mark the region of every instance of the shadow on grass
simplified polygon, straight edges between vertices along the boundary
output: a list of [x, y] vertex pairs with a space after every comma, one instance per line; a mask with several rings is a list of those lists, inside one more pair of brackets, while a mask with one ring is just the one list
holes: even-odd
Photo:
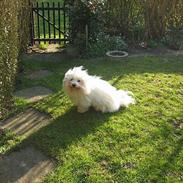
[[[57, 118], [50, 124], [42, 128], [25, 141], [27, 145], [27, 143], [31, 143], [35, 144], [38, 148], [42, 149], [47, 153], [61, 162], [62, 162], [62, 158], [59, 156], [63, 156], [63, 152], [66, 152], [69, 147], [73, 144], [77, 144], [77, 142], [82, 141], [82, 138], [95, 133], [102, 125], [108, 121], [111, 116], [119, 114], [117, 113], [105, 114], [91, 110], [83, 114], [76, 113], [76, 107], [71, 107], [63, 114]], [[172, 166], [174, 166], [176, 160], [182, 149], [183, 145], [182, 137], [176, 141], [173, 140], [175, 132], [175, 129], [170, 127], [168, 124], [159, 125], [158, 130], [154, 132], [149, 134], [143, 145], [148, 146], [151, 142], [153, 143], [157, 141], [158, 145], [154, 146], [155, 154], [152, 154], [152, 157], [146, 161], [142, 162], [142, 167], [137, 167], [138, 174], [148, 181], [148, 180], [157, 181], [161, 180], [166, 182], [166, 175], [172, 170]], [[125, 113], [126, 111], [122, 108], [119, 113]], [[172, 148], [170, 152], [168, 152], [168, 145]], [[57, 102], [58, 96], [53, 99]], [[58, 104], [51, 103], [56, 106], [58, 108]], [[159, 138], [163, 140], [158, 141]], [[166, 163], [161, 163], [163, 161]], [[49, 105], [49, 103], [46, 104]]]
[[[98, 127], [99, 127], [105, 123], [110, 116], [115, 114], [103, 114], [99, 112], [97, 112], [92, 109], [91, 109], [87, 112], [83, 114], [81, 114], [77, 113], [76, 109], [77, 108], [73, 107], [67, 111], [61, 116], [54, 120], [52, 123], [45, 127], [39, 130], [39, 131], [32, 135], [31, 140], [35, 142], [38, 147], [43, 149], [49, 152], [49, 154], [54, 155], [56, 155], [51, 153], [54, 152], [59, 152], [62, 148], [62, 150], [67, 149], [70, 145], [76, 143], [74, 142], [80, 141], [83, 137], [88, 135], [96, 131]], [[47, 139], [49, 140], [45, 142], [46, 138]]]
[[[59, 159], [60, 161], [59, 154], [60, 151], [65, 151], [70, 145], [82, 140], [82, 138], [97, 131], [98, 128], [108, 121], [111, 116], [116, 114], [103, 114], [95, 111], [91, 109], [89, 112], [82, 114], [77, 113], [75, 108], [69, 104], [66, 110], [60, 111], [58, 110], [57, 118], [53, 120], [50, 124], [40, 129], [21, 143], [26, 145], [31, 143], [36, 144], [37, 147], [46, 151], [50, 155]], [[69, 68], [76, 65], [83, 65], [90, 70], [92, 74], [103, 75], [105, 79], [109, 80], [114, 77], [116, 77], [112, 84], [115, 85], [122, 79], [124, 75], [132, 74], [149, 73], [168, 73], [183, 74], [183, 64], [181, 56], [177, 58], [176, 62], [173, 60], [176, 58], [171, 58], [168, 60], [162, 57], [161, 58], [146, 58], [128, 59], [123, 62], [116, 62], [105, 60], [100, 60], [99, 64], [97, 60], [92, 60], [91, 62], [87, 62], [83, 60], [74, 63], [63, 61], [63, 67], [58, 71], [63, 73]], [[166, 158], [166, 163], [163, 165], [159, 165], [158, 162], [156, 167], [153, 167], [153, 164], [157, 161], [159, 156], [163, 150], [162, 149], [158, 150], [159, 154], [152, 159], [153, 163], [151, 163], [140, 172], [141, 176], [146, 173], [149, 175], [154, 169], [158, 168], [161, 175], [166, 174], [171, 164], [175, 162], [176, 157], [177, 157], [181, 150], [182, 141], [180, 140], [174, 144], [174, 149]], [[41, 105], [43, 105], [43, 108], [50, 109], [45, 111], [54, 112], [55, 110], [57, 114], [57, 109], [68, 105], [64, 101], [59, 99], [64, 97], [63, 93], [57, 93], [49, 99], [44, 101]], [[165, 125], [164, 130], [168, 132], [160, 135], [163, 139], [163, 143], [169, 140], [169, 134], [168, 130]], [[50, 61], [55, 59], [54, 57], [47, 57]], [[58, 68], [56, 64], [54, 67], [52, 65], [53, 70]], [[126, 111], [122, 110], [118, 111], [121, 113]], [[47, 66], [49, 67], [49, 64], [54, 64], [50, 62]], [[30, 120], [33, 117], [29, 116]], [[42, 56], [39, 58], [43, 59]]]
[[[68, 111], [54, 120], [50, 118], [50, 125], [47, 120], [45, 123], [45, 118], [42, 118], [42, 120], [36, 121], [31, 124], [28, 123], [40, 117], [35, 116], [34, 112], [27, 111], [27, 113], [22, 119], [21, 114], [16, 121], [18, 121], [18, 124], [7, 124], [10, 125], [15, 125], [14, 127], [19, 129], [22, 123], [26, 123], [29, 125], [24, 128], [24, 124], [20, 130], [22, 135], [28, 135], [19, 145], [7, 151], [5, 155], [6, 159], [2, 160], [0, 165], [5, 167], [7, 171], [3, 170], [0, 170], [0, 174], [1, 172], [4, 176], [4, 172], [11, 171], [11, 168], [6, 166], [5, 163], [14, 156], [15, 153], [11, 151], [15, 150], [19, 150], [21, 148], [33, 145], [37, 146], [38, 149], [44, 149], [44, 152], [47, 153], [58, 160], [59, 152], [61, 151], [65, 151], [70, 145], [79, 141], [85, 136], [89, 134], [94, 132], [100, 125], [104, 124], [111, 115], [112, 114], [104, 114], [96, 112], [92, 109], [86, 113], [82, 114], [78, 114], [75, 107], [71, 107]], [[42, 160], [37, 160], [36, 163], [29, 164], [29, 168], [18, 168], [20, 170], [16, 176], [12, 175], [7, 178], [2, 177], [2, 181], [7, 179], [7, 181], [12, 180], [17, 181], [28, 175], [31, 170], [35, 168], [35, 176], [39, 176], [43, 172], [42, 167], [37, 167], [38, 163], [40, 165]], [[38, 130], [35, 130], [42, 122], [48, 125], [43, 127]], [[1, 175], [0, 178], [1, 181]]]

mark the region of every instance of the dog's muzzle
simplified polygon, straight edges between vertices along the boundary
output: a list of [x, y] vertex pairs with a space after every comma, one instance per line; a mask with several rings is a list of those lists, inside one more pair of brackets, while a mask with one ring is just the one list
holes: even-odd
[[72, 84], [72, 87], [76, 87], [76, 84]]

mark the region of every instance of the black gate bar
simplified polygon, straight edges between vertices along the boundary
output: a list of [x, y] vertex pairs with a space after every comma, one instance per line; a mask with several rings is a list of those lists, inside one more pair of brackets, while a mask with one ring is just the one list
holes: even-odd
[[66, 25], [70, 25], [69, 24], [68, 19], [66, 19], [67, 14], [69, 11], [68, 12], [68, 7], [65, 6], [65, 3], [61, 6], [60, 2], [56, 3], [56, 4], [53, 2], [51, 7], [49, 2], [45, 3], [44, 2], [40, 3], [37, 2], [36, 4], [31, 4], [32, 11], [31, 12], [31, 24], [30, 22], [31, 30], [31, 45], [35, 44], [36, 41], [38, 41], [39, 45], [41, 41], [50, 43], [59, 43], [63, 42], [65, 46], [65, 44], [69, 41], [69, 30], [67, 30]]

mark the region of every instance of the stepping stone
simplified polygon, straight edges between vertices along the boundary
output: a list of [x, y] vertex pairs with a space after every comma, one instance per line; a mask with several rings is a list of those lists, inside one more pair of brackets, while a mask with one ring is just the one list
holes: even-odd
[[36, 70], [38, 71], [34, 71], [30, 73], [26, 76], [28, 79], [34, 79], [32, 80], [37, 79], [41, 79], [45, 77], [49, 76], [53, 73], [51, 71], [47, 70]]
[[33, 87], [17, 91], [14, 94], [15, 96], [25, 98], [23, 99], [27, 99], [28, 102], [35, 102], [44, 98], [53, 93], [53, 91], [45, 87], [39, 86], [35, 86], [37, 87]]
[[48, 115], [37, 111], [31, 108], [29, 108], [29, 109], [5, 120], [0, 122], [0, 128], [3, 129], [8, 129], [19, 135], [24, 135], [22, 136], [27, 137], [30, 135], [34, 133], [51, 122], [52, 118]]
[[54, 162], [44, 155], [39, 151], [32, 147], [26, 147], [26, 148], [19, 151], [15, 151], [6, 156], [2, 157], [0, 157], [0, 182], [3, 183], [29, 183], [42, 182], [44, 178], [49, 172], [53, 170], [54, 166]]

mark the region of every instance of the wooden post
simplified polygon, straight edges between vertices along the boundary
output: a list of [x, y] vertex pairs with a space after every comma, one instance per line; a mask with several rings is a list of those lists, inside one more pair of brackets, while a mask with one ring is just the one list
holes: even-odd
[[[39, 3], [37, 1], [37, 8], [36, 6], [37, 10], [37, 32], [38, 36], [37, 36], [39, 40], [40, 38], [40, 26], [39, 13]], [[39, 43], [40, 45], [40, 40], [38, 41]]]
[[[42, 1], [42, 8], [43, 22], [43, 31], [44, 39], [46, 39], [46, 31], [45, 28], [46, 30], [45, 23], [45, 18], [44, 20], [45, 15], [44, 4]], [[46, 44], [46, 41], [44, 41], [44, 44]]]
[[[50, 5], [48, 1], [47, 3], [48, 13], [47, 11], [48, 15], [48, 23], [47, 21], [48, 25], [48, 29], [49, 39], [51, 39], [51, 27], [49, 21], [50, 23]], [[50, 45], [50, 40], [49, 43]]]
[[34, 44], [34, 19], [33, 15], [34, 17], [33, 10], [33, 3], [29, 0], [29, 5], [30, 17], [30, 21], [29, 19], [30, 23], [29, 26], [30, 24], [30, 43], [32, 47]]
[[88, 50], [88, 25], [86, 23], [85, 29], [86, 33], [85, 31], [86, 39], [86, 50]]
[[[53, 26], [54, 30], [53, 28], [54, 32], [54, 39], [56, 38], [56, 34], [55, 25], [55, 3], [53, 1], [53, 23], [54, 25]], [[54, 40], [54, 44], [56, 43]]]
[[[60, 2], [58, 2], [58, 21], [59, 35], [59, 44], [61, 44], [61, 24], [60, 23], [61, 19], [61, 15], [59, 14], [61, 14], [60, 9]], [[64, 38], [65, 38], [65, 37], [64, 36]]]

